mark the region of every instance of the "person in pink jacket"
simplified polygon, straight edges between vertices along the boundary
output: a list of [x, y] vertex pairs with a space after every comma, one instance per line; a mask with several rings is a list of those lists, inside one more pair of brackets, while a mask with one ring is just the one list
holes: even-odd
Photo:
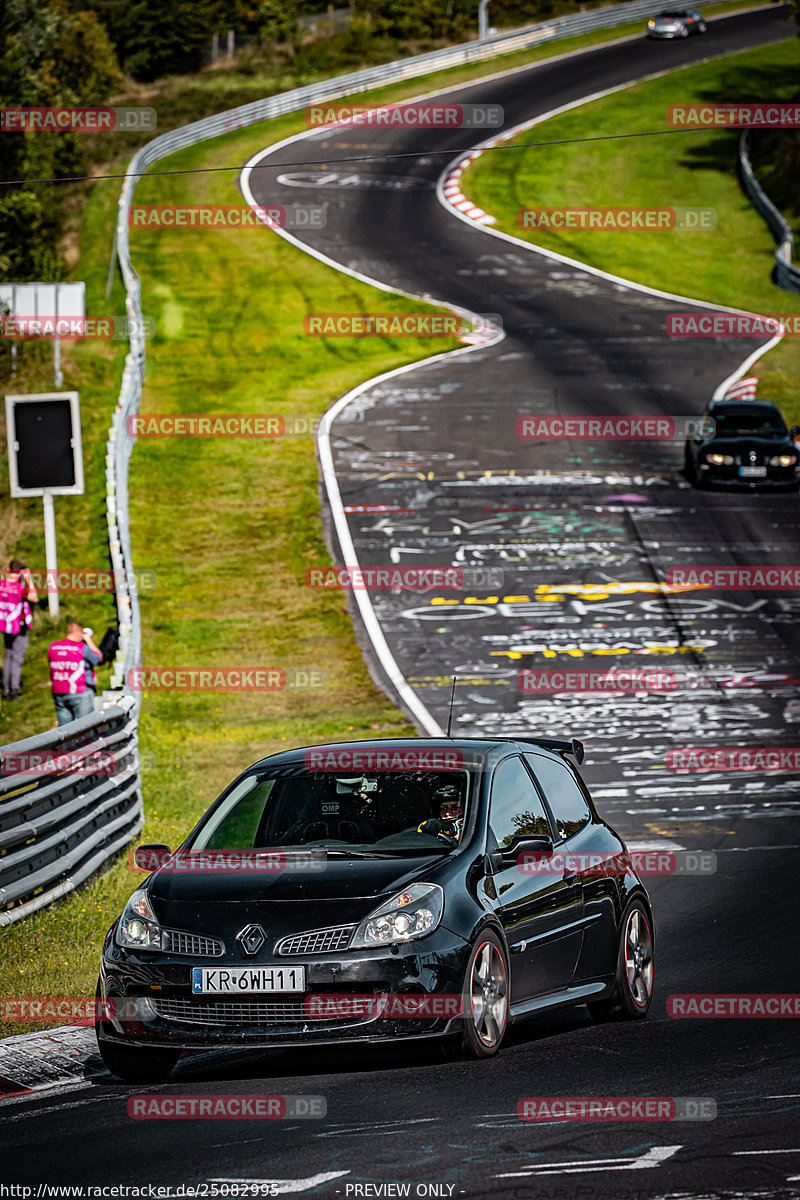
[[33, 584], [30, 572], [19, 559], [12, 559], [7, 573], [0, 577], [0, 629], [3, 633], [5, 652], [3, 668], [3, 698], [11, 701], [18, 700], [21, 695], [21, 671], [28, 645], [32, 618], [31, 604], [38, 603], [38, 594]]
[[94, 691], [87, 687], [87, 663], [91, 668], [101, 661], [102, 655], [91, 636], [80, 623], [73, 621], [68, 624], [66, 637], [50, 644], [48, 648], [48, 657], [53, 697], [58, 723], [62, 725], [91, 713], [94, 707]]

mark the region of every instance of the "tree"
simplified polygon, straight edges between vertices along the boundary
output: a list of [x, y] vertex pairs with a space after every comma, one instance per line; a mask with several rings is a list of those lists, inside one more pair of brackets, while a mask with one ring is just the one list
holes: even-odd
[[[0, 6], [0, 107], [40, 106], [49, 107], [101, 104], [119, 81], [119, 69], [107, 33], [93, 13], [73, 14], [57, 0], [5, 0]], [[25, 180], [52, 179], [85, 172], [85, 152], [82, 134], [73, 132], [6, 131], [0, 137], [0, 178], [7, 182], [0, 190], [0, 272], [16, 281], [63, 278], [64, 268], [55, 251], [58, 228], [53, 187], [46, 184], [25, 184]]]

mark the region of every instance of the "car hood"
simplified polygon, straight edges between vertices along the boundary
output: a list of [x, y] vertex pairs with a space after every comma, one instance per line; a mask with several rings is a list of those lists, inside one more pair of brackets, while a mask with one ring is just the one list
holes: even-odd
[[[243, 871], [186, 871], [164, 867], [157, 871], [148, 881], [148, 892], [155, 901], [170, 905], [177, 903], [251, 904], [255, 902], [283, 903], [295, 906], [308, 902], [343, 902], [372, 900], [401, 889], [422, 875], [431, 876], [445, 855], [425, 854], [411, 857], [360, 859], [328, 857], [315, 869], [292, 870], [290, 854], [286, 858], [286, 867], [279, 871], [253, 870]], [[333, 919], [338, 919], [338, 911], [333, 911]]]
[[703, 452], [737, 453], [752, 449], [764, 453], [777, 454], [781, 453], [800, 452], [791, 438], [778, 436], [765, 438], [746, 434], [729, 437], [716, 437], [703, 443], [701, 448]]

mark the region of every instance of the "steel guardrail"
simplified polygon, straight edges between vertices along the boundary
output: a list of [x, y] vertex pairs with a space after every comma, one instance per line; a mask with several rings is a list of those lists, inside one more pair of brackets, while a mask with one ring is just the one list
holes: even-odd
[[774, 280], [782, 289], [800, 293], [800, 268], [792, 263], [794, 240], [793, 232], [789, 224], [758, 183], [753, 170], [749, 154], [750, 130], [745, 130], [740, 137], [738, 155], [740, 176], [744, 190], [754, 206], [766, 221], [778, 244], [774, 253], [775, 257]]
[[143, 810], [140, 783], [136, 711], [132, 697], [124, 696], [119, 703], [42, 734], [4, 746], [0, 751], [0, 927], [9, 925], [71, 891], [114, 857], [143, 827]]

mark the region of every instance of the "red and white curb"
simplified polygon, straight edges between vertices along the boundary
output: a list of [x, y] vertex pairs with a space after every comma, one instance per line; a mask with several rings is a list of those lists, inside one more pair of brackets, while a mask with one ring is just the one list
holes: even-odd
[[82, 1081], [89, 1076], [105, 1073], [99, 1058], [94, 1030], [72, 1025], [23, 1034], [0, 1040], [0, 1100], [44, 1090], [60, 1085]]
[[482, 154], [484, 147], [480, 147], [460, 158], [445, 178], [443, 182], [442, 193], [448, 204], [476, 223], [487, 225], [495, 224], [497, 220], [464, 196], [461, 190], [460, 180], [463, 173], [470, 164]]

